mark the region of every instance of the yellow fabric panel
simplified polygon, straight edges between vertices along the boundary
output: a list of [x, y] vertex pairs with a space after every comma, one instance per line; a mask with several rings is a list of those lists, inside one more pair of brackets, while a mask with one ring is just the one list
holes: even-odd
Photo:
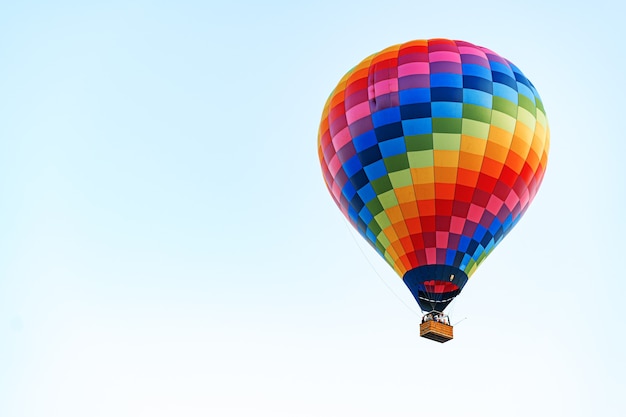
[[462, 135], [461, 139], [460, 150], [462, 152], [481, 156], [485, 154], [484, 153], [486, 147], [487, 141], [483, 139], [472, 137], [473, 136]]
[[509, 147], [502, 146], [494, 141], [491, 141], [486, 145], [485, 156], [486, 157], [498, 162], [503, 163], [506, 161], [507, 156], [509, 152]]
[[508, 149], [510, 147], [512, 140], [514, 128], [510, 130], [503, 129], [496, 126], [492, 126], [490, 130], [489, 137], [488, 141], [495, 143], [499, 145]]
[[514, 135], [510, 148], [512, 152], [519, 156], [520, 158], [525, 159], [529, 152], [532, 141], [532, 135], [527, 135], [522, 136]]
[[428, 167], [426, 168], [411, 168], [411, 172], [414, 184], [428, 184], [432, 185], [434, 178], [434, 171], [433, 167]]
[[482, 165], [483, 155], [478, 155], [470, 153], [464, 152], [460, 152], [459, 159], [459, 168], [462, 168], [473, 171], [480, 171], [481, 165]]
[[414, 203], [415, 199], [415, 197], [414, 190], [412, 185], [394, 189], [398, 202], [402, 205], [404, 203]]
[[455, 150], [434, 150], [434, 163], [435, 167], [458, 167], [459, 163], [459, 151]]

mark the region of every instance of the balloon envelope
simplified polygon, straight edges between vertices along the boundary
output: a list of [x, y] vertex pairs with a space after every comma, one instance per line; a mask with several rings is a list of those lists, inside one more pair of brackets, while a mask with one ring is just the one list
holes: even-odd
[[542, 102], [534, 86], [515, 65], [488, 49], [458, 40], [433, 39], [414, 41], [390, 47], [365, 59], [345, 75], [331, 94], [324, 108], [318, 136], [318, 151], [325, 182], [334, 200], [348, 220], [402, 278], [424, 311], [442, 311], [460, 292], [476, 268], [521, 218], [536, 194], [545, 172], [549, 145], [549, 130]]

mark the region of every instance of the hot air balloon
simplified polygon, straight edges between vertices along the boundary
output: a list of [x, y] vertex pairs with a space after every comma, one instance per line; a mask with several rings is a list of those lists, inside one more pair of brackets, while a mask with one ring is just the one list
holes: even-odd
[[333, 90], [324, 107], [318, 134], [318, 152], [324, 179], [331, 196], [343, 214], [365, 240], [378, 252], [403, 280], [424, 313], [421, 335], [442, 342], [452, 339], [452, 329], [443, 311], [462, 290], [476, 269], [518, 222], [537, 193], [545, 172], [549, 146], [549, 129], [543, 104], [534, 86], [514, 64], [489, 49], [459, 40], [431, 39], [413, 41], [392, 46], [366, 58], [347, 73]]

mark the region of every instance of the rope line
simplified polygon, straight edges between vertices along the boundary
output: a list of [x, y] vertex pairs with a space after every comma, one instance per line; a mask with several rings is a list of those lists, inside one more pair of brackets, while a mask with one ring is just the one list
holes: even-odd
[[455, 297], [450, 298], [441, 300], [434, 299], [430, 299], [425, 297], [419, 296], [420, 299], [423, 300], [433, 303], [440, 302], [447, 302], [455, 299]]
[[350, 235], [359, 249], [361, 253], [376, 275], [383, 284], [410, 312], [418, 317], [422, 317], [401, 298], [398, 295], [387, 283], [379, 273], [374, 266], [370, 261], [356, 238], [355, 238], [354, 234], [352, 227], [348, 224], [347, 220], [344, 220], [345, 224], [348, 229]]
[[453, 324], [453, 326], [456, 326], [460, 323], [467, 319], [467, 317], [464, 317], [464, 318], [460, 320]]

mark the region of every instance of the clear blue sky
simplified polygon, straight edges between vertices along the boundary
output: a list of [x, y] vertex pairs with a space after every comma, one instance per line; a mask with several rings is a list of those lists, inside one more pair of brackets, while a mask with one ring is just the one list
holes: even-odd
[[[581, 416], [625, 416], [624, 273], [626, 180], [623, 114], [625, 52], [623, 16], [609, 0], [587, 3], [528, 1], [520, 3], [499, 1], [289, 2], [115, 1], [0, 1], [0, 417], [272, 416]], [[546, 106], [553, 139], [545, 181], [527, 215], [481, 266], [451, 309], [456, 339], [442, 346], [419, 337], [417, 308], [407, 290], [385, 263], [351, 231], [324, 188], [316, 153], [317, 125], [326, 98], [341, 76], [364, 57], [392, 44], [431, 37], [461, 39], [490, 48], [514, 62], [536, 86]]]

